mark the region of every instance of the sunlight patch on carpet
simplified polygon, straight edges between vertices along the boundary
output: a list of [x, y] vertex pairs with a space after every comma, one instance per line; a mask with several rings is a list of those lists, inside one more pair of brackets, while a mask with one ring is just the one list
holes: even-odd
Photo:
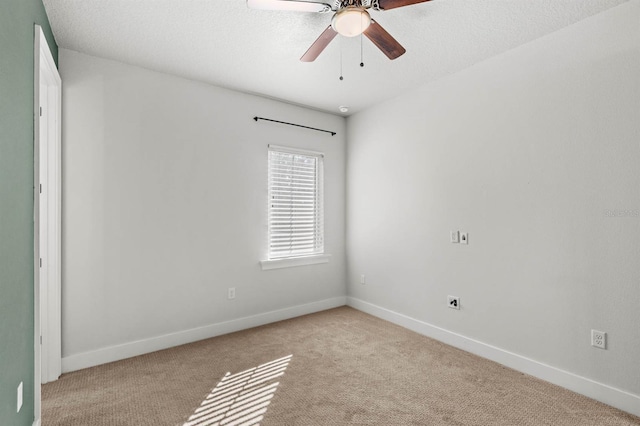
[[182, 426], [256, 426], [263, 419], [270, 401], [279, 385], [279, 381], [274, 382], [275, 379], [283, 375], [293, 355], [289, 355], [232, 375], [229, 371]]

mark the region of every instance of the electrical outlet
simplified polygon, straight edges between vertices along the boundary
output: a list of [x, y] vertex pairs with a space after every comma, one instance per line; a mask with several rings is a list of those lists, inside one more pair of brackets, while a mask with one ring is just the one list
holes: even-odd
[[591, 332], [591, 345], [598, 348], [605, 349], [606, 351], [606, 332], [597, 331], [592, 329]]
[[23, 404], [23, 382], [20, 382], [20, 383], [17, 388], [17, 412], [19, 413]]
[[448, 306], [449, 308], [459, 310], [460, 308], [460, 298], [455, 296], [450, 296], [450, 294], [447, 298]]
[[228, 288], [228, 300], [235, 299], [236, 295], [236, 288], [234, 287], [230, 287], [232, 288]]
[[365, 285], [366, 283], [365, 276], [363, 273], [360, 277], [360, 284]]
[[451, 231], [450, 234], [450, 242], [453, 243], [460, 243], [459, 236], [460, 238], [459, 231]]
[[465, 245], [468, 244], [468, 233], [466, 232], [461, 232], [460, 235], [460, 243]]

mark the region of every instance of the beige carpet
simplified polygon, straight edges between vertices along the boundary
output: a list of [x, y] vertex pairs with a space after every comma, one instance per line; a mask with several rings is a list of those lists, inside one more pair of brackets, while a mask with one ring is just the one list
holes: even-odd
[[[343, 307], [63, 375], [58, 381], [43, 386], [42, 426], [67, 425], [97, 426], [136, 425], [183, 425], [193, 414], [191, 426], [254, 424], [266, 426], [291, 425], [640, 425], [640, 419], [582, 396], [446, 345], [347, 307]], [[237, 404], [253, 399], [254, 416], [219, 418], [216, 404], [226, 399]], [[249, 392], [243, 397], [234, 394], [236, 388]], [[212, 391], [229, 371], [226, 381]], [[235, 412], [228, 405], [227, 414]]]

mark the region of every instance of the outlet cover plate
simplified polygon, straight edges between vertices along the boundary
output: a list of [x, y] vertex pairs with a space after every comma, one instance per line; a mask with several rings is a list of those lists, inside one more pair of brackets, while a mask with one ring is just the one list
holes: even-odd
[[19, 413], [22, 407], [23, 403], [23, 382], [20, 382], [20, 383], [17, 388], [17, 412]]
[[459, 237], [459, 231], [450, 231], [450, 239], [451, 243], [458, 243], [460, 242]]
[[604, 349], [606, 350], [606, 332], [603, 332], [596, 330], [591, 329], [591, 345], [597, 348]]
[[235, 299], [236, 295], [236, 288], [234, 287], [230, 287], [232, 288], [228, 288], [228, 299], [230, 300]]

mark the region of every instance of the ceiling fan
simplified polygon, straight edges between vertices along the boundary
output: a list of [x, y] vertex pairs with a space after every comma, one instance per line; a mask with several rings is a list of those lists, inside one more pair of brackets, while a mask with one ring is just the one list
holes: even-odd
[[348, 37], [352, 37], [363, 34], [391, 60], [398, 58], [406, 52], [405, 48], [392, 37], [381, 25], [371, 18], [368, 9], [382, 11], [425, 2], [430, 0], [321, 0], [317, 1], [291, 0], [247, 0], [248, 7], [253, 9], [270, 10], [281, 10], [324, 13], [335, 12], [332, 18], [331, 23], [305, 53], [300, 60], [304, 62], [313, 62], [338, 34]]

